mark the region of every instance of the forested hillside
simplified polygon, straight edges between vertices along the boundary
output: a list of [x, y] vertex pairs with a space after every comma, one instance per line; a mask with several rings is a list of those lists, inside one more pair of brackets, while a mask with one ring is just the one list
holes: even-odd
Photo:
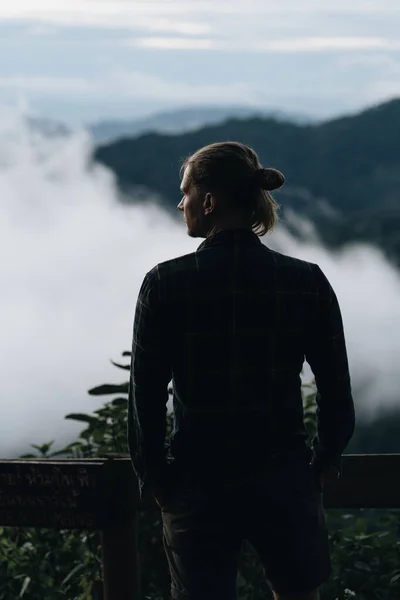
[[298, 214], [313, 220], [327, 245], [336, 246], [352, 240], [373, 242], [383, 248], [391, 258], [400, 264], [400, 98], [356, 114], [318, 124], [303, 125], [281, 121], [271, 118], [233, 119], [189, 133], [177, 135], [150, 134], [131, 139], [127, 138], [97, 148], [94, 158], [114, 170], [122, 191], [130, 193], [136, 190], [150, 190], [158, 196], [168, 209], [175, 211], [180, 198], [179, 185], [179, 169], [182, 159], [199, 147], [214, 141], [237, 140], [250, 145], [258, 152], [263, 165], [276, 167], [284, 172], [287, 182], [282, 192], [276, 193], [276, 198], [281, 205], [283, 219], [287, 208], [294, 209]]

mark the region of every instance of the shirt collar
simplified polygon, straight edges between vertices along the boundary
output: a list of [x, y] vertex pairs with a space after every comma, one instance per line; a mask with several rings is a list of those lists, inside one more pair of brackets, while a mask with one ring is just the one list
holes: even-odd
[[237, 244], [242, 245], [244, 244], [257, 246], [262, 244], [260, 237], [250, 229], [240, 228], [236, 229], [227, 229], [219, 231], [204, 240], [197, 249], [197, 251], [210, 247], [224, 245], [233, 245]]

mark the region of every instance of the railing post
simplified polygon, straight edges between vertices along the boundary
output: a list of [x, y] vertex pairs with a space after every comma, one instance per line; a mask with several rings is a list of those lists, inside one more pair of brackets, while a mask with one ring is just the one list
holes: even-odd
[[136, 512], [125, 521], [115, 523], [111, 523], [104, 528], [102, 532], [102, 552], [104, 587], [104, 600], [140, 600], [140, 580], [138, 550], [138, 513]]

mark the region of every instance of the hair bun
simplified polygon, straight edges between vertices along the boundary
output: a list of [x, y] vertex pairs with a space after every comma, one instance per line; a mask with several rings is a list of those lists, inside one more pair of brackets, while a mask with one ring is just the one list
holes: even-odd
[[270, 191], [277, 189], [283, 186], [285, 179], [283, 174], [279, 171], [273, 168], [259, 168], [254, 173], [257, 180], [258, 185], [263, 189]]

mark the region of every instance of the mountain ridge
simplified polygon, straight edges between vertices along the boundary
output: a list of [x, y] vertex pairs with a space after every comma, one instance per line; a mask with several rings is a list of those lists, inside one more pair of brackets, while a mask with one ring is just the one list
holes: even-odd
[[102, 144], [111, 142], [122, 137], [137, 137], [146, 133], [155, 132], [169, 134], [182, 133], [199, 129], [209, 124], [216, 124], [231, 118], [248, 118], [253, 115], [264, 116], [272, 116], [279, 119], [297, 122], [311, 121], [311, 118], [305, 115], [286, 113], [279, 110], [267, 110], [259, 107], [243, 106], [210, 106], [205, 105], [159, 112], [146, 117], [129, 120], [108, 119], [87, 125], [87, 129], [92, 135], [96, 143]]
[[[257, 152], [263, 165], [276, 167], [283, 171], [287, 182], [282, 191], [275, 195], [283, 210], [290, 209], [312, 221], [326, 243], [335, 247], [354, 241], [372, 242], [383, 248], [390, 258], [400, 262], [400, 134], [400, 99], [396, 99], [373, 106], [353, 115], [349, 115], [318, 123], [299, 124], [270, 118], [229, 119], [223, 123], [208, 125], [196, 131], [177, 134], [148, 133], [135, 138], [126, 138], [95, 148], [94, 159], [112, 169], [123, 192], [133, 200], [135, 189], [145, 189], [158, 196], [167, 210], [176, 212], [176, 206], [179, 201], [179, 168], [183, 159], [198, 148], [212, 142], [233, 139], [252, 146]], [[324, 203], [328, 211], [320, 210]]]

